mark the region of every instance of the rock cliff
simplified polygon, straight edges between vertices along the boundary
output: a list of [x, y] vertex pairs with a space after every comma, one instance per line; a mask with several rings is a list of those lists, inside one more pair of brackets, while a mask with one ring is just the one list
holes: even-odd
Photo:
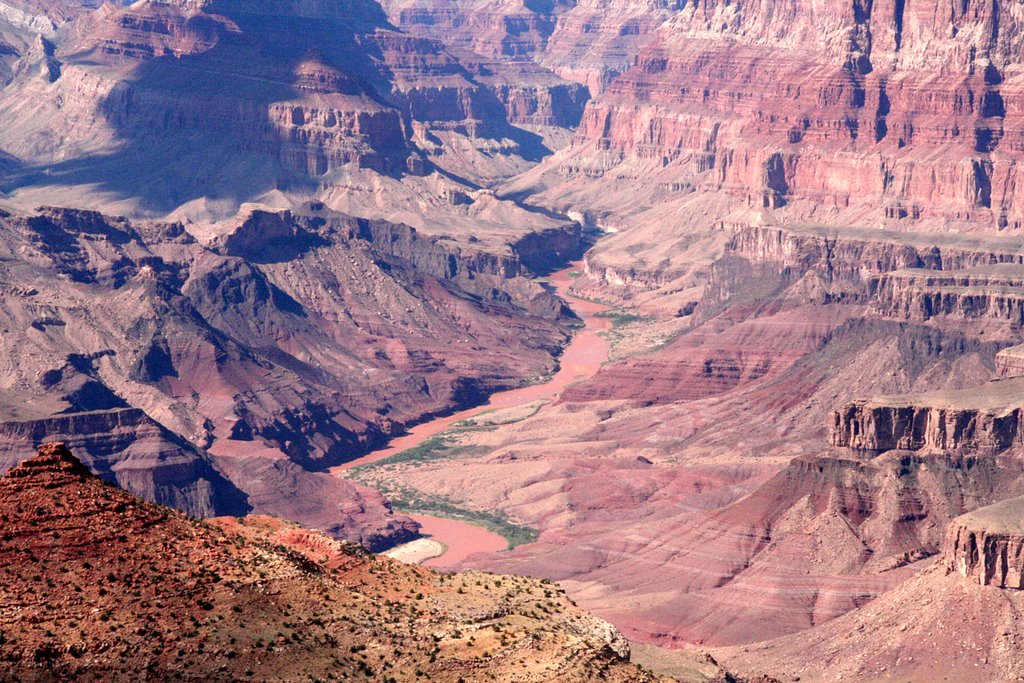
[[876, 453], [890, 450], [961, 451], [977, 451], [991, 455], [1023, 444], [1020, 401], [1022, 386], [1018, 379], [996, 381], [973, 389], [914, 395], [882, 397], [855, 402], [834, 413], [830, 443], [835, 446]]
[[[1020, 238], [992, 235], [970, 235], [918, 232], [899, 232], [851, 226], [837, 227], [794, 223], [783, 226], [722, 225], [731, 233], [727, 247], [728, 252], [759, 263], [770, 263], [802, 273], [808, 270], [814, 270], [832, 279], [864, 282], [872, 277], [905, 270], [952, 271], [965, 271], [1005, 264], [1002, 268], [976, 271], [978, 279], [985, 276], [1010, 278], [1015, 271], [1009, 266], [1022, 264], [1024, 245]], [[875, 294], [883, 287], [884, 283], [874, 285]], [[962, 275], [970, 278], [971, 271]]]
[[983, 585], [1017, 589], [1024, 588], [1024, 499], [1012, 498], [978, 509], [954, 519], [949, 526], [943, 550], [944, 561], [948, 570], [956, 572], [968, 579]]
[[[377, 198], [391, 184], [412, 196], [440, 198], [447, 191], [469, 192], [530, 165], [549, 151], [540, 137], [518, 125], [566, 126], [577, 122], [587, 97], [584, 89], [537, 67], [532, 70], [493, 68], [470, 54], [463, 63], [439, 41], [394, 30], [375, 1], [354, 0], [336, 5], [316, 3], [154, 2], [107, 4], [91, 12], [77, 12], [34, 49], [31, 29], [20, 29], [0, 67], [10, 72], [0, 96], [5, 103], [0, 148], [6, 154], [2, 188], [24, 208], [56, 193], [81, 205], [146, 217], [177, 212], [202, 219], [219, 219], [237, 212], [242, 203], [272, 195], [277, 207], [347, 195], [346, 201], [358, 201], [362, 215], [395, 211], [402, 202]], [[530, 215], [508, 200], [502, 209], [529, 223]], [[449, 211], [438, 201], [437, 219]]]
[[840, 209], [872, 203], [881, 208], [878, 219], [929, 218], [978, 225], [1020, 227], [1021, 207], [1016, 195], [1019, 86], [1015, 78], [1020, 17], [1005, 3], [968, 2], [955, 8], [934, 6], [911, 8], [893, 0], [882, 3], [825, 8], [797, 2], [782, 8], [771, 2], [684, 4], [658, 28], [654, 39], [643, 46], [635, 64], [618, 78], [587, 108], [577, 136], [575, 158], [645, 160], [677, 168], [677, 178], [705, 191], [724, 191], [761, 206], [780, 207], [792, 203]]
[[877, 308], [883, 315], [906, 319], [926, 320], [936, 316], [948, 316], [964, 319], [985, 319], [1004, 322], [1019, 328], [1024, 320], [1024, 269], [1020, 265], [1005, 265], [999, 266], [985, 266], [972, 269], [936, 273], [916, 269], [895, 271], [877, 279], [872, 286]]
[[1000, 376], [1006, 378], [1024, 376], [1024, 345], [1017, 345], [1003, 349], [996, 354], [996, 364], [997, 370]]
[[433, 37], [456, 49], [468, 50], [486, 57], [521, 63], [539, 64], [565, 79], [585, 85], [593, 95], [598, 94], [618, 75], [631, 67], [638, 52], [660, 24], [681, 7], [675, 2], [637, 2], [629, 0], [585, 0], [581, 2], [542, 4], [509, 0], [446, 0], [442, 2], [425, 2], [421, 0], [388, 0], [382, 4], [396, 25], [409, 32]]
[[[759, 271], [739, 274], [746, 277], [779, 278], [792, 282], [813, 276], [817, 283], [805, 293], [817, 302], [862, 302], [871, 305], [871, 312], [893, 319], [926, 321], [939, 316], [955, 321], [980, 321], [995, 330], [1002, 325], [1001, 335], [1013, 339], [1022, 321], [1021, 299], [1024, 295], [1024, 271], [1021, 264], [1024, 247], [1019, 238], [993, 235], [973, 236], [954, 234], [890, 231], [864, 228], [793, 224], [784, 226], [731, 225], [724, 221], [721, 228], [730, 233], [725, 249], [726, 256], [746, 259]], [[712, 267], [707, 297], [722, 299], [721, 285], [729, 294], [728, 278], [738, 277], [728, 257]]]
[[[895, 0], [844, 5], [772, 0], [519, 2], [515, 0], [276, 2], [189, 0], [56, 13], [53, 2], [11, 2], [0, 35], [0, 187], [16, 205], [61, 201], [169, 217], [157, 223], [47, 210], [0, 220], [1, 358], [0, 401], [12, 455], [43, 431], [84, 419], [83, 457], [106, 476], [193, 511], [219, 510], [218, 486], [232, 486], [250, 509], [274, 513], [379, 549], [416, 531], [377, 494], [327, 477], [322, 470], [364, 451], [408, 424], [550, 371], [570, 323], [561, 303], [527, 280], [580, 247], [579, 228], [559, 215], [608, 231], [586, 260], [575, 291], [615, 303], [615, 360], [522, 423], [464, 436], [472, 448], [395, 472], [390, 481], [540, 530], [538, 541], [473, 563], [565, 580], [577, 598], [647, 642], [747, 642], [783, 636], [771, 673], [856, 680], [884, 677], [873, 652], [885, 652], [892, 671], [929, 681], [944, 669], [1004, 681], [1020, 665], [994, 635], [977, 667], [959, 666], [970, 653], [927, 635], [971, 627], [910, 609], [929, 598], [930, 576], [914, 578], [942, 548], [946, 523], [964, 512], [1020, 493], [1024, 201], [1020, 196], [1022, 14], [1014, 3], [913, 4]], [[972, 583], [943, 576], [942, 609], [986, 620], [993, 603], [970, 583], [1016, 584], [1017, 543], [975, 526], [950, 533]], [[111, 416], [136, 415], [137, 442], [123, 443]], [[253, 198], [266, 208], [222, 222]], [[909, 653], [939, 667], [929, 672], [898, 659]], [[800, 660], [802, 642], [817, 660]]]
[[939, 562], [923, 568], [918, 575], [867, 605], [816, 629], [766, 643], [716, 651], [717, 658], [739, 674], [766, 672], [781, 679], [842, 680], [883, 676], [893, 678], [930, 678], [936, 675], [962, 680], [1001, 681], [1016, 678], [1019, 661], [1015, 646], [1024, 635], [1016, 614], [1024, 602], [1022, 575], [1024, 571], [1024, 498], [1010, 498], [956, 517], [948, 525]]
[[[1019, 233], [1021, 206], [1017, 198], [1019, 57], [1012, 52], [1020, 19], [1011, 5], [970, 2], [957, 7], [909, 7], [894, 1], [824, 8], [808, 3], [743, 2], [661, 3], [646, 12], [655, 25], [637, 29], [637, 58], [589, 102], [571, 145], [509, 183], [509, 188], [553, 209], [580, 211], [589, 223], [615, 231], [588, 255], [588, 272], [605, 298], [655, 307], [653, 291], [669, 297], [684, 288], [699, 289], [708, 250], [720, 250], [714, 227], [741, 213], [763, 216], [764, 221], [738, 221], [770, 229], [813, 223], [842, 251], [846, 240], [893, 244], [866, 246], [866, 261], [834, 258], [839, 270], [861, 262], [867, 275], [875, 257], [894, 260], [895, 268], [931, 267], [925, 247], [957, 251], [956, 236]], [[585, 27], [611, 41], [609, 26], [595, 16]], [[556, 42], [554, 34], [544, 49], [549, 53], [572, 45], [572, 41]], [[917, 233], [901, 247], [891, 233]], [[601, 3], [612, 21], [619, 3]], [[585, 15], [582, 4], [556, 16]], [[923, 232], [946, 244], [918, 239]], [[982, 260], [960, 266], [985, 265], [996, 261]]]

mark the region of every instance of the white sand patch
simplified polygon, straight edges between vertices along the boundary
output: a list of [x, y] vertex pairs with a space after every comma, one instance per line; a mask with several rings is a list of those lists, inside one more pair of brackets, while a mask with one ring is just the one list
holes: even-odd
[[382, 554], [396, 560], [409, 564], [419, 564], [442, 555], [447, 551], [447, 546], [443, 543], [431, 538], [421, 538], [398, 546], [387, 551]]

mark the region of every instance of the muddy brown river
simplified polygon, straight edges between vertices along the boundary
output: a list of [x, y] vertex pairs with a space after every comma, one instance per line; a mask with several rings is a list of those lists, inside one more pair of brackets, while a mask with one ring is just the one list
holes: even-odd
[[[410, 428], [408, 433], [391, 440], [387, 446], [333, 469], [336, 474], [357, 466], [379, 461], [419, 445], [457, 423], [490, 410], [516, 407], [544, 399], [556, 399], [567, 386], [592, 376], [608, 358], [608, 341], [600, 333], [611, 328], [611, 319], [597, 315], [609, 310], [609, 306], [573, 297], [568, 292], [573, 280], [571, 274], [582, 269], [582, 262], [578, 261], [544, 279], [558, 295], [567, 301], [585, 326], [574, 335], [561, 357], [558, 371], [546, 382], [493, 394], [486, 404], [428, 421]], [[498, 534], [468, 522], [415, 513], [411, 516], [422, 525], [421, 533], [442, 542], [448, 548], [443, 555], [424, 562], [426, 566], [437, 567], [453, 566], [476, 552], [495, 552], [507, 548], [506, 539]]]

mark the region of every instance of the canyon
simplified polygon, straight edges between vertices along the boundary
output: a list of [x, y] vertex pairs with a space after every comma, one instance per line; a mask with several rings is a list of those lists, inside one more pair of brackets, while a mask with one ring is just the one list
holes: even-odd
[[[450, 571], [529, 575], [527, 595], [553, 584], [635, 644], [634, 658], [681, 680], [1011, 680], [1017, 676], [1024, 483], [1024, 232], [1017, 180], [1021, 144], [1021, 9], [1014, 3], [855, 2], [844, 6], [770, 0], [518, 2], [514, 0], [156, 1], [125, 3], [6, 0], [0, 14], [0, 469], [12, 471], [42, 442], [66, 441], [92, 472], [154, 503], [171, 506], [229, 532], [345, 553], [436, 588], [453, 578], [357, 554], [348, 541]], [[620, 675], [619, 660], [585, 660], [572, 676]], [[567, 640], [558, 640], [534, 659], [557, 661]]]
[[[406, 424], [549, 370], [571, 323], [559, 301], [525, 277], [526, 268], [516, 256], [465, 252], [400, 225], [351, 218], [325, 210], [304, 215], [254, 210], [221, 234], [195, 237], [178, 223], [133, 223], [91, 212], [47, 209], [38, 213], [3, 217], [4, 245], [4, 373], [3, 463], [10, 468], [45, 437], [69, 439], [96, 471], [151, 500], [201, 514], [272, 513], [379, 548], [415, 533], [415, 523], [394, 515], [380, 496], [328, 476], [326, 469], [385, 439]], [[424, 329], [411, 338], [401, 329]]]
[[[1020, 494], [1018, 359], [1017, 268], [1022, 255], [1014, 183], [1015, 8], [968, 4], [955, 10], [870, 6], [822, 10], [801, 2], [783, 10], [770, 3], [711, 3], [676, 8], [639, 50], [636, 62], [593, 94], [571, 144], [505, 186], [507, 192], [608, 230], [588, 253], [573, 291], [608, 302], [624, 311], [616, 346], [646, 350], [608, 362], [592, 379], [565, 390], [553, 406], [487, 433], [449, 430], [446, 456], [410, 463], [383, 461], [372, 480], [390, 491], [439, 499], [462, 511], [503, 511], [511, 522], [534, 529], [538, 540], [503, 553], [469, 557], [461, 565], [524, 572], [559, 580], [580, 603], [616, 622], [630, 638], [677, 647], [745, 643], [798, 634], [863, 611], [927, 570], [942, 551], [947, 525], [960, 514]], [[454, 4], [424, 4], [387, 10], [404, 28], [482, 52], [497, 49], [489, 33], [504, 24]], [[545, 53], [574, 10], [558, 8], [547, 27], [531, 23], [529, 47], [514, 42], [515, 58], [545, 64]], [[751, 654], [747, 673], [786, 671], [782, 655], [770, 664]], [[809, 662], [800, 680], [850, 680], [855, 671], [818, 676]], [[876, 639], [859, 652], [866, 663], [892, 663], [871, 651]], [[991, 667], [982, 680], [1005, 680]]]

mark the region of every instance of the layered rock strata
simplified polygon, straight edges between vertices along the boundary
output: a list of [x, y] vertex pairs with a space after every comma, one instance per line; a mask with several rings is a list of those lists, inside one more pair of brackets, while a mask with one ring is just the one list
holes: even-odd
[[565, 79], [585, 85], [592, 94], [598, 94], [618, 75], [631, 67], [642, 45], [653, 36], [655, 29], [679, 8], [673, 3], [590, 0], [568, 4], [542, 5], [514, 0], [446, 0], [442, 2], [424, 2], [420, 0], [389, 0], [383, 4], [394, 24], [411, 33], [433, 37], [456, 49], [471, 51], [487, 58], [515, 62], [540, 64]]
[[[521, 170], [548, 152], [541, 139], [517, 125], [565, 126], [578, 122], [586, 96], [585, 89], [539, 68], [490, 68], [474, 55], [464, 65], [437, 40], [394, 30], [376, 3], [356, 0], [334, 7], [301, 3], [156, 2], [111, 5], [78, 15], [34, 51], [18, 42], [0, 99], [5, 102], [0, 149], [11, 158], [1, 186], [26, 206], [46, 188], [92, 206], [150, 216], [178, 211], [221, 218], [238, 210], [239, 204], [272, 193], [280, 206], [304, 198], [379, 191], [393, 180], [414, 177], [408, 195], [473, 191], [492, 179]], [[365, 215], [377, 208], [377, 199], [360, 198]], [[503, 212], [517, 212], [515, 202], [508, 202]]]
[[[871, 251], [909, 252], [889, 269], [921, 266], [928, 253], [909, 254], [919, 246], [930, 248], [962, 233], [1019, 233], [1021, 210], [1017, 180], [1020, 105], [1015, 9], [970, 2], [959, 8], [908, 8], [896, 1], [864, 6], [817, 8], [801, 2], [781, 8], [767, 2], [670, 5], [633, 64], [589, 103], [571, 146], [511, 183], [511, 191], [533, 194], [545, 206], [583, 212], [588, 221], [617, 231], [590, 254], [588, 271], [603, 279], [599, 288], [627, 302], [653, 300], [652, 289], [668, 295], [694, 283], [693, 265], [708, 254], [694, 247], [698, 243], [717, 249], [709, 237], [714, 225], [741, 210], [765, 215], [767, 224], [811, 222], [826, 226], [839, 246], [848, 231], [855, 240], [893, 242], [886, 233], [935, 233], [937, 243], [867, 249]], [[840, 271], [857, 259], [838, 258]], [[965, 262], [962, 268], [994, 262]]]
[[982, 318], [1004, 322], [1019, 328], [1024, 322], [1024, 266], [1004, 264], [999, 266], [985, 266], [964, 270], [935, 272], [921, 269], [897, 270], [880, 277], [871, 286], [875, 307], [884, 315], [898, 318], [924, 320], [937, 316], [948, 316], [964, 319]]
[[996, 683], [1016, 679], [1020, 673], [1018, 644], [1024, 636], [1017, 614], [1024, 604], [1024, 594], [1016, 590], [1001, 590], [967, 581], [955, 573], [949, 575], [941, 565], [922, 568], [918, 575], [864, 607], [816, 628], [773, 641], [717, 650], [713, 656], [738, 677], [768, 675], [777, 680], [825, 681], [830, 680], [931, 680], [937, 678]]
[[834, 413], [830, 441], [831, 445], [860, 451], [877, 453], [890, 450], [961, 451], [976, 451], [992, 454], [1024, 444], [1024, 427], [1021, 423], [1021, 398], [1024, 387], [1018, 378], [991, 382], [975, 389], [877, 398], [855, 402]]
[[[0, 269], [3, 381], [0, 385], [0, 467], [10, 467], [46, 435], [61, 434], [75, 443], [94, 470], [145, 497], [199, 514], [267, 510], [379, 549], [415, 533], [415, 523], [395, 515], [379, 494], [327, 476], [325, 469], [361, 453], [416, 420], [478, 401], [490, 392], [550, 371], [572, 323], [560, 301], [526, 277], [530, 271], [510, 244], [504, 254], [462, 247], [401, 225], [358, 219], [322, 210], [305, 215], [258, 210], [197, 239], [179, 224], [131, 222], [86, 211], [47, 209], [35, 214], [0, 216], [4, 247]], [[578, 231], [552, 231], [553, 252], [576, 243]], [[523, 247], [523, 259], [544, 248], [542, 240]]]
[[996, 503], [963, 515], [953, 520], [948, 529], [943, 554], [947, 568], [978, 584], [1007, 588], [1024, 589], [1024, 499], [1014, 498]]
[[[730, 277], [774, 277], [793, 283], [804, 277], [806, 296], [823, 303], [835, 301], [868, 303], [872, 313], [893, 319], [925, 321], [938, 317], [962, 321], [981, 321], [1002, 327], [1000, 334], [1013, 339], [1022, 322], [1024, 291], [1024, 244], [1016, 237], [893, 232], [877, 229], [798, 224], [782, 226], [731, 225], [723, 222], [721, 228], [731, 233], [726, 246], [726, 257], [712, 267], [706, 298], [723, 301], [731, 292]], [[752, 272], [738, 273], [728, 257], [738, 257], [755, 264]]]
[[1022, 214], [1016, 186], [1020, 148], [1020, 86], [1017, 75], [1020, 18], [1012, 6], [971, 1], [956, 7], [905, 8], [902, 2], [821, 8], [799, 3], [782, 8], [764, 1], [739, 5], [724, 0], [702, 4], [685, 4], [657, 29], [656, 37], [642, 48], [635, 64], [618, 78], [586, 110], [567, 169], [587, 164], [600, 175], [598, 158], [612, 168], [621, 162], [674, 166], [677, 179], [703, 191], [723, 191], [745, 201], [771, 207], [795, 206], [794, 211], [883, 207], [873, 212], [881, 220], [932, 218], [955, 223], [1019, 228]]
[[1006, 378], [1024, 376], [1024, 345], [1017, 345], [1003, 349], [996, 354], [996, 367], [1000, 376]]
[[[933, 271], [962, 271], [1001, 264], [1024, 265], [1024, 240], [1014, 237], [990, 235], [965, 235], [923, 232], [900, 232], [861, 227], [834, 226], [794, 223], [785, 225], [722, 225], [722, 229], [733, 230], [727, 246], [729, 252], [756, 262], [777, 264], [800, 273], [810, 270], [826, 273], [833, 279], [861, 280], [895, 271], [918, 269]], [[1017, 270], [1008, 269], [977, 270], [976, 277], [1015, 277]]]
[[76, 450], [91, 470], [104, 478], [151, 501], [177, 508], [195, 517], [245, 513], [251, 509], [247, 497], [218, 470], [205, 453], [180, 439], [136, 408], [117, 409], [65, 414], [34, 420], [0, 422], [0, 471], [8, 470], [19, 462], [39, 444], [49, 440], [61, 440]]

